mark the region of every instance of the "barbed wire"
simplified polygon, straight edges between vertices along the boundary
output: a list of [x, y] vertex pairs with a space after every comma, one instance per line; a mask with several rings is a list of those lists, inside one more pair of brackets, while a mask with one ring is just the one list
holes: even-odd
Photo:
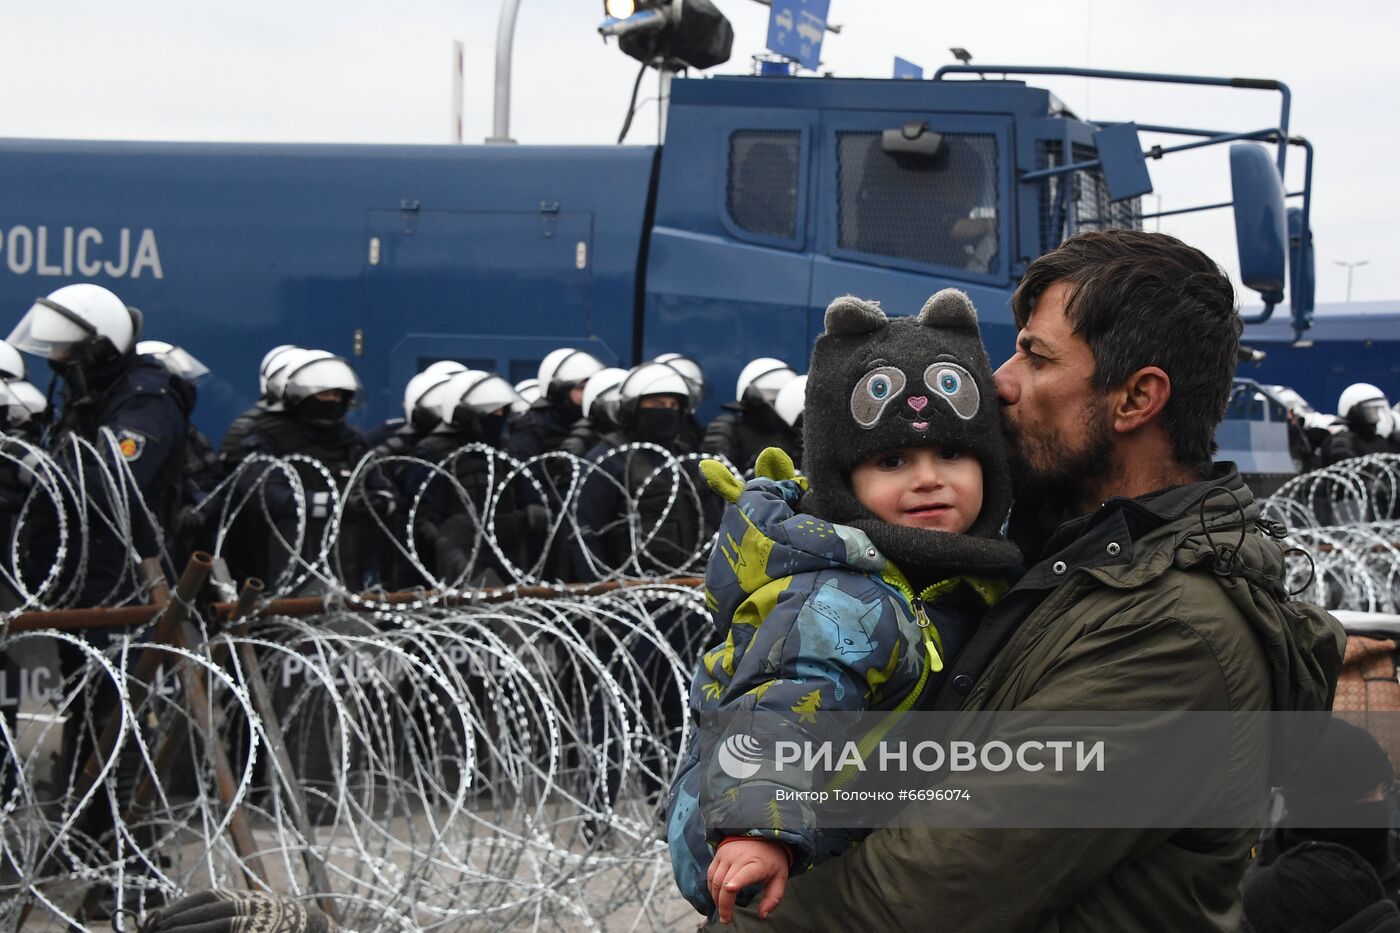
[[[0, 861], [0, 926], [12, 923], [31, 898], [59, 922], [75, 922], [86, 890], [124, 888], [133, 901], [208, 887], [266, 883], [291, 896], [328, 898], [351, 929], [505, 929], [547, 918], [583, 929], [664, 926], [688, 909], [673, 896], [658, 815], [683, 737], [691, 660], [710, 633], [699, 591], [657, 583], [588, 598], [516, 601], [510, 605], [267, 618], [245, 634], [215, 633], [198, 652], [157, 645], [147, 632], [121, 635], [105, 652], [72, 635], [26, 632], [10, 636], [10, 651], [58, 638], [84, 652], [86, 665], [59, 689], [25, 699], [26, 716], [3, 730], [3, 851]], [[79, 762], [60, 772], [52, 759], [59, 724], [105, 683], [114, 688], [121, 730], [90, 791], [77, 796]], [[176, 673], [182, 664], [208, 685], [210, 719], [235, 763], [236, 786], [221, 789]], [[276, 756], [240, 649], [248, 647], [271, 691], [288, 758]], [[146, 651], [163, 651], [162, 667], [142, 700], [127, 689], [137, 659]], [[248, 814], [262, 874], [227, 832], [235, 807]], [[160, 744], [178, 721], [190, 738], [163, 769]], [[131, 808], [132, 789], [146, 780], [154, 787], [144, 806]], [[330, 890], [316, 887], [306, 857], [323, 867]], [[100, 712], [88, 702], [92, 729], [101, 730]], [[293, 817], [304, 806], [305, 826]]]
[[1283, 524], [1288, 530], [1287, 543], [1294, 549], [1287, 562], [1287, 588], [1299, 598], [1332, 609], [1395, 613], [1400, 605], [1400, 455], [1378, 454], [1341, 461], [1329, 467], [1293, 478], [1260, 504], [1263, 517]]

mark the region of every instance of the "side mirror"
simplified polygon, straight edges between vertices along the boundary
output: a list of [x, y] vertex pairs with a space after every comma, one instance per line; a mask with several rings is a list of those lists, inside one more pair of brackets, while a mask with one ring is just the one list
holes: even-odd
[[1248, 287], [1260, 293], [1266, 304], [1270, 306], [1282, 301], [1286, 279], [1287, 225], [1282, 181], [1268, 149], [1253, 143], [1235, 143], [1230, 148], [1230, 163], [1237, 244], [1242, 282]]
[[1315, 305], [1315, 290], [1314, 257], [1311, 231], [1303, 229], [1303, 209], [1291, 206], [1287, 211], [1287, 224], [1289, 240], [1289, 288], [1294, 321], [1305, 329], [1310, 322]]
[[910, 121], [897, 128], [883, 130], [881, 140], [881, 150], [887, 154], [910, 156], [926, 159], [935, 158], [941, 149], [942, 135], [930, 130], [927, 121]]

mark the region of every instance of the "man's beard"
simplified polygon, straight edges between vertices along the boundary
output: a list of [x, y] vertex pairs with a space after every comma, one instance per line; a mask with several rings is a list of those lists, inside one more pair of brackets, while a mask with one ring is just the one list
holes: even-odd
[[1083, 404], [1080, 414], [1089, 432], [1083, 443], [1075, 450], [1058, 430], [1031, 435], [1013, 423], [1006, 410], [1002, 410], [1002, 427], [1007, 442], [1009, 466], [1016, 500], [1039, 505], [1075, 507], [1093, 500], [1093, 488], [1112, 468], [1113, 442], [1106, 409], [1101, 399], [1092, 397]]

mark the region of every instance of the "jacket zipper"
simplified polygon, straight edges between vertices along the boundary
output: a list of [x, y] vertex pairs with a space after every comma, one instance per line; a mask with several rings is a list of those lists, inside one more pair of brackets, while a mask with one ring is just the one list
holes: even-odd
[[[860, 740], [856, 746], [863, 760], [892, 728], [898, 718], [912, 709], [922, 694], [932, 672], [942, 671], [944, 665], [933, 635], [935, 630], [928, 615], [924, 599], [936, 587], [929, 587], [919, 597], [915, 597], [910, 586], [900, 578], [888, 580], [903, 596], [915, 617], [928, 658], [927, 663], [921, 664], [921, 673], [914, 687], [899, 704]], [[847, 769], [836, 775], [828, 784], [828, 790], [842, 787], [854, 777], [856, 771]]]

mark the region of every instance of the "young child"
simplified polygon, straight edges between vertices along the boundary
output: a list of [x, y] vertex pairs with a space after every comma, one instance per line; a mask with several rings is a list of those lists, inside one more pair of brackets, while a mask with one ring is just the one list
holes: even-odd
[[[916, 317], [889, 319], [876, 304], [847, 296], [832, 302], [812, 357], [807, 386], [804, 446], [809, 489], [792, 477], [791, 464], [779, 451], [765, 451], [758, 478], [743, 486], [714, 460], [703, 464], [708, 481], [730, 501], [707, 572], [707, 597], [722, 643], [704, 654], [691, 688], [691, 713], [794, 712], [811, 724], [822, 711], [910, 710], [933, 703], [946, 668], [1005, 585], [1000, 576], [1015, 568], [1020, 554], [999, 535], [1011, 498], [995, 388], [973, 307], [964, 293], [948, 288], [932, 297]], [[777, 906], [789, 875], [838, 854], [865, 833], [858, 830], [813, 830], [803, 803], [775, 804], [775, 785], [808, 791], [809, 775], [790, 769], [745, 782], [715, 769], [715, 739], [701, 730], [690, 743], [667, 800], [667, 831], [675, 878], [683, 894], [701, 912], [727, 922], [741, 890], [762, 884], [761, 917]]]

